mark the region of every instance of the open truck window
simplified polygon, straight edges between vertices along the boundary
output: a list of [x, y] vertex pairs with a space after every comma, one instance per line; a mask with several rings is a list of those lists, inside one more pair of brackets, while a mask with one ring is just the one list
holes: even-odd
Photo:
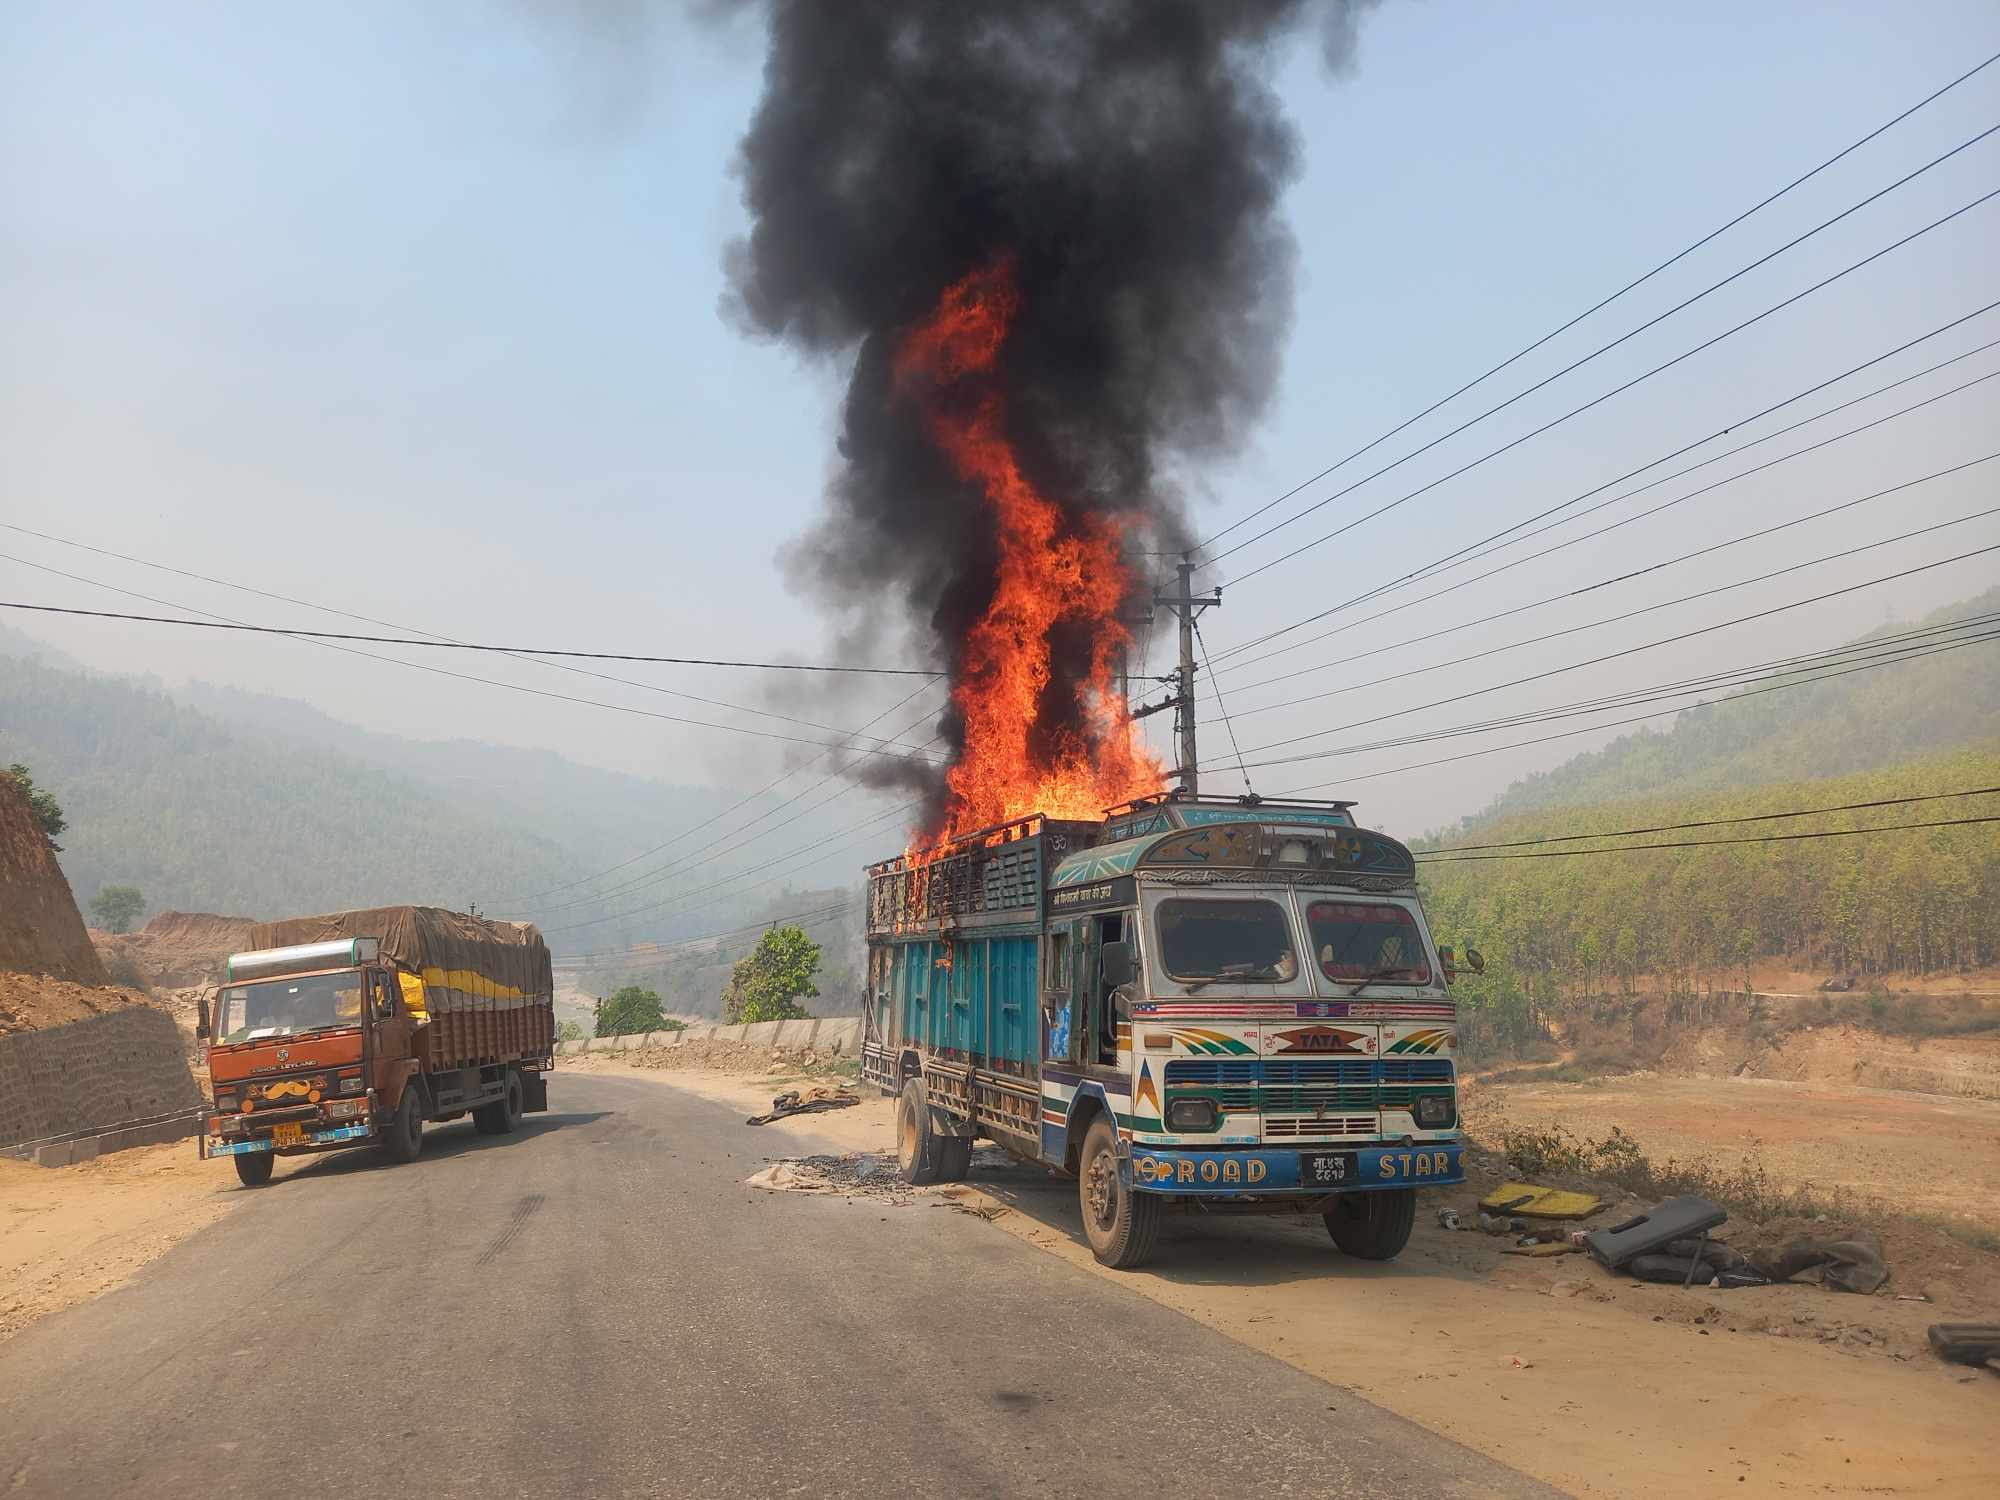
[[1158, 903], [1155, 920], [1160, 956], [1169, 977], [1177, 981], [1226, 979], [1247, 982], [1281, 982], [1295, 977], [1299, 971], [1286, 910], [1274, 901], [1191, 898], [1169, 898]]
[[1307, 906], [1307, 924], [1320, 970], [1329, 980], [1357, 981], [1380, 975], [1408, 983], [1426, 984], [1432, 975], [1425, 947], [1414, 919], [1405, 907], [1391, 903], [1339, 901], [1314, 901]]

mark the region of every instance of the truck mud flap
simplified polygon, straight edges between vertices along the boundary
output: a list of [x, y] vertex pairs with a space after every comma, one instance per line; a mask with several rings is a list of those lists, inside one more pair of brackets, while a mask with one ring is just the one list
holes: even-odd
[[546, 1073], [525, 1070], [521, 1075], [523, 1090], [523, 1113], [547, 1112], [548, 1108], [548, 1085]]

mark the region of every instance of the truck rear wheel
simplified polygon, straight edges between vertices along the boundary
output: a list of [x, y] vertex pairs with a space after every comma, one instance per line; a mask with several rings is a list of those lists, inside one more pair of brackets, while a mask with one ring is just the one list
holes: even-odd
[[473, 1110], [472, 1114], [476, 1129], [483, 1135], [496, 1135], [511, 1133], [518, 1127], [524, 1111], [524, 1089], [519, 1072], [510, 1068], [505, 1074], [501, 1098]]
[[969, 1136], [950, 1136], [933, 1134], [933, 1145], [938, 1165], [938, 1180], [944, 1182], [962, 1182], [969, 1176], [974, 1139]]
[[897, 1118], [898, 1169], [901, 1180], [914, 1185], [929, 1185], [940, 1180], [939, 1148], [943, 1139], [933, 1132], [926, 1091], [920, 1077], [905, 1081], [898, 1103]]
[[246, 1187], [258, 1187], [267, 1184], [273, 1175], [276, 1154], [268, 1150], [254, 1153], [232, 1155], [232, 1160], [241, 1183]]
[[1116, 1151], [1116, 1131], [1110, 1119], [1100, 1114], [1089, 1127], [1079, 1160], [1079, 1195], [1086, 1236], [1095, 1257], [1102, 1265], [1122, 1269], [1136, 1268], [1151, 1258], [1164, 1206], [1157, 1195], [1138, 1193], [1120, 1179]]
[[1323, 1215], [1329, 1233], [1340, 1251], [1354, 1257], [1373, 1260], [1391, 1260], [1404, 1249], [1412, 1231], [1415, 1211], [1415, 1189], [1385, 1189], [1339, 1195]]
[[404, 1163], [416, 1160], [422, 1149], [424, 1118], [420, 1086], [412, 1078], [405, 1085], [399, 1106], [388, 1127], [385, 1145], [392, 1159]]

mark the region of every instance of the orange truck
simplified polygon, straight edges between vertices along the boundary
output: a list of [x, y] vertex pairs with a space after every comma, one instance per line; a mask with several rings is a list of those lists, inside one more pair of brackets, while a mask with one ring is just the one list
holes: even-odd
[[248, 950], [230, 955], [226, 980], [201, 1007], [197, 1037], [205, 1043], [214, 1099], [198, 1144], [203, 1157], [228, 1156], [246, 1187], [268, 1183], [277, 1157], [379, 1144], [397, 1161], [413, 1161], [421, 1151], [424, 1125], [471, 1117], [481, 1134], [512, 1133], [524, 1113], [545, 1111], [555, 1037], [550, 953], [537, 928], [428, 907], [396, 906], [263, 923], [251, 932]]

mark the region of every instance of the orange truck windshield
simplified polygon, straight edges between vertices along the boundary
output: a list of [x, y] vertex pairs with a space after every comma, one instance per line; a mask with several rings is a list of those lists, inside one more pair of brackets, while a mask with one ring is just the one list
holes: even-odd
[[219, 994], [214, 1031], [216, 1040], [227, 1045], [270, 1037], [289, 1036], [322, 1029], [359, 1026], [362, 1013], [362, 975], [357, 971], [283, 978], [264, 982], [226, 986]]

